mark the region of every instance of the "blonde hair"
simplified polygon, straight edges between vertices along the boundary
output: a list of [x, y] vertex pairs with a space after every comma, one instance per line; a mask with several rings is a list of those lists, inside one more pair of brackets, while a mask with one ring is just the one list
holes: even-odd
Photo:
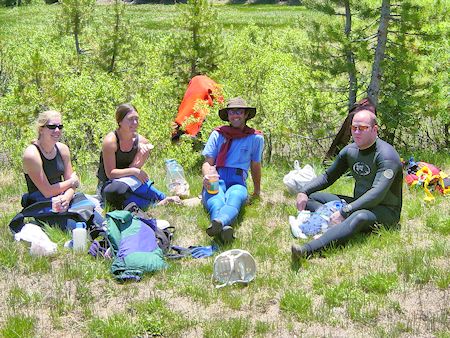
[[[52, 110], [48, 110], [48, 111], [41, 112], [38, 116], [35, 122], [36, 129], [37, 133], [37, 139], [39, 139], [40, 135], [40, 129], [46, 125], [50, 119], [54, 118], [58, 118], [61, 119], [62, 117], [61, 113], [57, 111]], [[33, 140], [32, 143], [33, 143], [37, 140]]]

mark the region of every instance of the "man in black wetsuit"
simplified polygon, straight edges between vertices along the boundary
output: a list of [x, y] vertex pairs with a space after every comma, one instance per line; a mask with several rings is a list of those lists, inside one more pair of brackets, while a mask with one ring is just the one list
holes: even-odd
[[[319, 251], [332, 242], [341, 244], [345, 242], [354, 234], [360, 232], [369, 232], [375, 223], [391, 225], [399, 222], [402, 204], [402, 168], [399, 156], [395, 149], [389, 144], [378, 138], [378, 127], [375, 114], [375, 107], [366, 99], [363, 104], [356, 107], [351, 126], [351, 131], [354, 142], [341, 150], [333, 164], [324, 173], [307, 184], [297, 196], [297, 209], [300, 211], [305, 209], [314, 211], [323, 204], [333, 200], [343, 199], [348, 203], [342, 209], [332, 214], [330, 218], [330, 228], [320, 237], [302, 246], [296, 244], [292, 245], [292, 257], [294, 261], [302, 257], [306, 257], [315, 251]], [[343, 196], [322, 192], [316, 192], [328, 187], [344, 174], [348, 169], [355, 180], [354, 197]]]

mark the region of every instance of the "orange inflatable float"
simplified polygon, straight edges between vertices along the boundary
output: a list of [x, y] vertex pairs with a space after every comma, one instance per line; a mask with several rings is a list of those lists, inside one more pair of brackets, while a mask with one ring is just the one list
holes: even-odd
[[180, 135], [184, 133], [194, 137], [198, 134], [205, 118], [209, 111], [206, 105], [213, 106], [213, 100], [216, 99], [220, 102], [223, 102], [223, 98], [220, 92], [220, 85], [205, 75], [199, 75], [192, 78], [186, 91], [178, 110], [178, 113], [175, 120], [176, 126], [171, 139], [177, 139]]

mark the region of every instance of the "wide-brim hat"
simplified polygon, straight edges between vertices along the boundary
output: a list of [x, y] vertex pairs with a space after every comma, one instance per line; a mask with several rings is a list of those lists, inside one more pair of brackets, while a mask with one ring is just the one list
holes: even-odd
[[220, 109], [219, 112], [219, 117], [224, 121], [229, 121], [228, 119], [228, 115], [227, 111], [230, 109], [245, 109], [247, 114], [248, 114], [247, 119], [248, 120], [252, 118], [256, 115], [256, 108], [248, 106], [245, 100], [239, 97], [235, 98], [233, 98], [228, 101], [226, 108]]

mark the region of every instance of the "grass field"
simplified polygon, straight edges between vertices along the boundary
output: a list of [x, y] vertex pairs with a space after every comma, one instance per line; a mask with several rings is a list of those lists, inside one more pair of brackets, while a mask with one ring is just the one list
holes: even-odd
[[[171, 261], [166, 271], [145, 276], [140, 283], [118, 284], [109, 273], [110, 261], [75, 253], [61, 246], [71, 235], [53, 230], [48, 234], [58, 245], [58, 252], [53, 258], [30, 257], [27, 244], [14, 242], [7, 226], [9, 220], [19, 209], [19, 195], [26, 189], [20, 173], [2, 172], [0, 187], [2, 211], [0, 237], [0, 335], [7, 337], [60, 337], [64, 336], [111, 337], [145, 337], [159, 335], [166, 337], [188, 336], [223, 337], [272, 336], [320, 336], [371, 337], [424, 336], [449, 337], [449, 286], [450, 282], [449, 247], [450, 224], [448, 214], [450, 203], [448, 199], [438, 197], [432, 205], [423, 203], [423, 193], [405, 190], [403, 211], [400, 226], [395, 229], [380, 229], [370, 236], [358, 236], [345, 247], [331, 248], [319, 256], [301, 262], [299, 267], [291, 266], [290, 245], [295, 242], [290, 233], [288, 215], [295, 215], [294, 198], [286, 193], [282, 183], [282, 173], [289, 169], [271, 166], [263, 169], [263, 198], [246, 207], [236, 226], [237, 241], [219, 249], [241, 248], [251, 252], [257, 263], [257, 278], [247, 286], [237, 285], [216, 290], [211, 279], [214, 258]], [[207, 245], [211, 242], [204, 231], [209, 221], [201, 206], [191, 208], [171, 205], [150, 210], [151, 214], [176, 226], [175, 245]], [[82, 173], [83, 190], [92, 194], [96, 188], [93, 175]], [[330, 191], [350, 193], [352, 188], [350, 179], [342, 178]], [[200, 175], [189, 175], [192, 196], [200, 193]], [[159, 187], [164, 187], [162, 170], [149, 168]]]

